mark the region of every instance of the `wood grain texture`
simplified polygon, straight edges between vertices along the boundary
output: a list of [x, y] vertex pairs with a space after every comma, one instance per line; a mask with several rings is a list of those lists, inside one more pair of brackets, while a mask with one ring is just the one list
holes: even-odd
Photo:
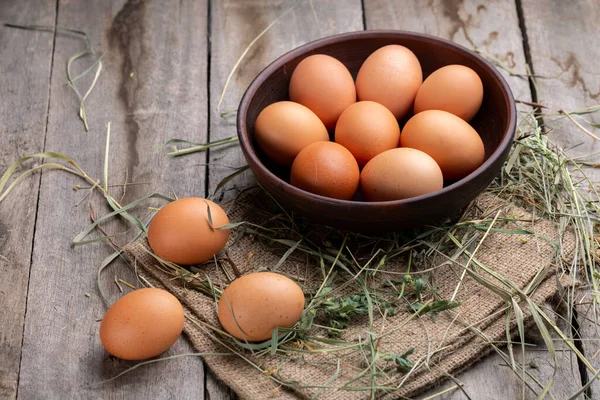
[[[52, 81], [50, 75], [53, 42], [51, 33], [19, 31], [0, 27], [0, 151], [0, 172], [18, 156], [42, 151], [48, 121], [46, 149], [72, 155], [94, 179], [102, 176], [105, 124], [112, 121], [111, 183], [138, 182], [126, 188], [114, 188], [112, 193], [126, 203], [154, 191], [180, 196], [205, 195], [207, 185], [211, 194], [218, 182], [232, 171], [228, 167], [246, 164], [236, 145], [176, 159], [167, 158], [161, 145], [174, 137], [203, 143], [220, 138], [236, 135], [235, 116], [221, 117], [220, 112], [236, 109], [244, 90], [256, 74], [276, 57], [298, 45], [329, 34], [363, 28], [361, 0], [313, 0], [314, 13], [308, 1], [302, 1], [251, 49], [234, 77], [219, 110], [215, 107], [232, 66], [253, 38], [295, 2], [291, 1], [221, 0], [206, 1], [110, 1], [60, 0], [58, 25], [88, 31], [97, 49], [106, 52], [103, 75], [87, 103], [91, 132], [85, 133], [77, 114], [77, 98], [66, 85], [65, 67], [68, 57], [84, 49], [81, 39], [62, 34], [57, 37]], [[14, 398], [19, 381], [19, 398], [100, 398], [104, 399], [167, 398], [228, 399], [236, 397], [205, 370], [199, 357], [188, 357], [146, 366], [112, 382], [97, 384], [135, 364], [108, 357], [98, 339], [98, 326], [105, 309], [96, 288], [95, 275], [101, 260], [112, 251], [105, 243], [72, 248], [71, 239], [89, 223], [87, 191], [72, 191], [73, 186], [84, 182], [55, 170], [41, 173], [39, 212], [33, 242], [35, 213], [40, 174], [24, 181], [0, 206], [0, 309], [0, 398]], [[600, 6], [595, 0], [579, 0], [575, 6], [550, 0], [521, 0], [535, 73], [554, 79], [537, 78], [539, 101], [556, 109], [573, 110], [599, 104], [600, 80], [595, 66], [600, 54], [595, 42]], [[525, 72], [525, 59], [514, 1], [429, 0], [424, 2], [381, 0], [364, 0], [366, 28], [398, 28], [430, 33], [456, 41], [519, 73]], [[522, 398], [519, 380], [497, 356], [490, 356], [458, 376], [471, 398]], [[56, 7], [52, 2], [7, 0], [0, 3], [2, 22], [54, 25]], [[574, 155], [600, 151], [597, 144], [564, 118], [545, 117], [546, 124], [557, 128], [549, 135], [564, 147], [584, 143], [574, 149]], [[598, 311], [588, 306], [589, 296], [578, 309], [585, 353], [600, 369]], [[580, 381], [574, 356], [562, 351], [552, 393], [556, 399], [566, 398], [577, 390]], [[112, 279], [117, 276], [135, 284], [135, 275], [120, 260], [107, 270], [102, 283], [113, 302], [120, 295]], [[527, 370], [544, 383], [553, 371], [542, 347], [526, 352], [526, 366], [532, 359], [537, 367]], [[527, 81], [504, 72], [517, 99], [531, 99]], [[235, 190], [253, 181], [250, 172], [236, 179], [220, 200], [230, 199]], [[194, 352], [183, 337], [166, 355]], [[129, 225], [115, 221], [104, 226], [110, 234], [125, 230]], [[592, 131], [591, 123], [599, 123], [600, 112], [577, 120]], [[97, 194], [92, 202], [98, 216], [108, 211]], [[457, 390], [441, 398], [446, 399], [466, 398]], [[600, 384], [594, 383], [592, 399], [600, 393]], [[139, 208], [139, 215], [149, 216], [147, 208]], [[90, 84], [90, 76], [81, 80], [82, 87]], [[31, 259], [30, 293], [26, 304]], [[21, 376], [18, 380], [22, 344]], [[210, 56], [207, 32], [212, 42]], [[210, 171], [202, 165], [210, 160]]]
[[[427, 33], [447, 39], [477, 51], [498, 67], [510, 86], [515, 98], [530, 102], [531, 94], [528, 80], [522, 77], [511, 75], [510, 71], [523, 74], [527, 71], [522, 35], [520, 30], [516, 3], [499, 0], [486, 2], [467, 0], [431, 0], [419, 2], [386, 0], [365, 0], [366, 29], [376, 29], [393, 28]], [[520, 379], [507, 367], [497, 367], [505, 362], [496, 354], [493, 354], [456, 378], [465, 383], [465, 391], [473, 398], [521, 398], [521, 388]], [[576, 360], [572, 357], [566, 357], [558, 364], [552, 393], [559, 398], [567, 397], [578, 390], [581, 382]], [[535, 358], [540, 368], [529, 371], [544, 385], [552, 378], [553, 372], [550, 355], [544, 351], [543, 341], [538, 343], [541, 350], [528, 350], [525, 355], [526, 363]], [[441, 398], [454, 399], [465, 398], [461, 391], [455, 391]], [[527, 390], [527, 398], [536, 398], [534, 392]], [[530, 111], [530, 107], [519, 105], [518, 110]], [[440, 391], [435, 390], [427, 393], [431, 395]], [[540, 393], [542, 388], [536, 387], [536, 393]], [[444, 387], [453, 386], [447, 382]]]
[[[600, 104], [600, 75], [597, 63], [600, 58], [600, 48], [592, 44], [600, 37], [597, 21], [600, 20], [600, 3], [594, 0], [581, 0], [574, 3], [559, 2], [548, 0], [539, 1], [523, 0], [522, 6], [534, 72], [540, 77], [536, 79], [539, 101], [550, 108], [546, 113], [555, 113], [559, 110], [572, 111]], [[548, 136], [563, 148], [572, 148], [568, 153], [581, 156], [600, 152], [600, 141], [592, 139], [580, 130], [565, 117], [546, 116], [544, 120], [553, 130]], [[573, 116], [580, 124], [600, 138], [600, 130], [590, 124], [600, 124], [600, 111], [581, 117]], [[600, 177], [600, 173], [591, 171], [597, 181]], [[597, 155], [595, 161], [600, 161]]]
[[[585, 290], [578, 296], [576, 309], [578, 314], [579, 332], [582, 338], [581, 342], [583, 347], [584, 354], [594, 367], [596, 371], [600, 370], [600, 329], [599, 325], [600, 317], [598, 306], [593, 304], [593, 296], [590, 290]], [[596, 399], [600, 394], [600, 380], [596, 379], [591, 385], [589, 393], [591, 399]], [[593, 379], [593, 374], [588, 371], [588, 381]]]
[[[363, 29], [361, 1], [357, 0], [341, 0], [337, 1], [313, 0], [314, 11], [308, 1], [297, 2], [289, 0], [276, 2], [270, 2], [250, 0], [211, 1], [212, 25], [211, 33], [210, 114], [210, 139], [215, 140], [236, 135], [235, 114], [221, 118], [220, 112], [236, 109], [246, 88], [258, 73], [279, 56], [292, 49], [317, 38], [343, 32]], [[231, 167], [238, 167], [247, 164], [238, 145], [210, 150], [210, 161], [209, 192], [211, 193], [220, 181], [232, 172]], [[218, 110], [216, 106], [228, 76], [237, 60], [254, 38], [264, 29], [294, 4], [298, 4], [295, 9], [283, 17], [249, 51], [231, 80], [222, 104]], [[249, 172], [234, 181], [216, 199], [220, 201], [232, 198], [236, 188], [246, 187], [254, 179]]]
[[[520, 341], [517, 337], [513, 346], [515, 361], [518, 365], [525, 366], [527, 385], [523, 386], [520, 371], [514, 372], [500, 356], [496, 353], [484, 358], [465, 371], [456, 375], [456, 380], [463, 384], [463, 391], [456, 389], [436, 398], [443, 400], [458, 400], [466, 399], [465, 392], [471, 399], [517, 399], [532, 400], [537, 399], [548, 379], [554, 374], [554, 367], [543, 340], [538, 331], [533, 328], [526, 332], [526, 341], [527, 345], [524, 357], [521, 352]], [[576, 362], [572, 361], [577, 356], [555, 335], [556, 362], [559, 367], [554, 377], [555, 382], [550, 389], [547, 398], [560, 399], [568, 399], [581, 388], [581, 381]], [[551, 304], [546, 304], [544, 309], [562, 331], [568, 331], [569, 328], [562, 316], [554, 314]], [[447, 380], [439, 386], [420, 395], [418, 399], [424, 399], [456, 385], [453, 381]], [[584, 400], [583, 394], [575, 399]], [[501, 347], [502, 351], [507, 352], [506, 347]]]
[[[53, 42], [53, 34], [49, 32], [34, 32], [0, 26], [0, 88], [0, 176], [12, 162], [20, 157], [42, 151], [46, 129]], [[0, 292], [0, 369], [0, 399], [12, 399], [16, 397], [29, 275], [32, 244], [39, 184], [39, 176], [33, 176], [23, 181], [0, 205], [0, 281], [2, 285]], [[48, 1], [32, 1], [25, 3], [13, 0], [0, 2], [0, 23], [33, 24], [54, 26], [56, 3]], [[35, 163], [28, 163], [26, 167], [33, 167]]]
[[220, 381], [219, 381], [209, 368], [207, 371], [205, 385], [205, 400], [228, 400], [237, 399], [235, 392]]
[[[122, 188], [114, 188], [113, 195], [124, 204], [154, 191], [181, 196], [204, 195], [204, 170], [185, 159], [170, 159], [159, 147], [172, 136], [203, 142], [206, 137], [207, 6], [203, 1], [132, 1], [92, 2], [78, 0], [60, 2], [58, 14], [58, 25], [85, 30], [98, 50], [106, 52], [103, 75], [86, 103], [91, 130], [87, 134], [77, 116], [78, 101], [66, 84], [65, 67], [68, 57], [82, 50], [84, 45], [78, 37], [59, 35], [56, 42], [46, 149], [72, 155], [93, 178], [102, 178], [106, 122], [112, 121], [109, 183], [136, 182], [145, 184], [129, 185], [125, 194]], [[204, 398], [204, 371], [200, 357], [187, 357], [142, 367], [116, 380], [103, 384], [99, 383], [136, 364], [110, 358], [101, 345], [98, 334], [99, 322], [106, 309], [96, 288], [96, 272], [101, 262], [113, 250], [105, 243], [73, 247], [70, 241], [89, 223], [87, 190], [72, 191], [73, 186], [84, 182], [60, 172], [42, 173], [39, 209], [32, 263], [19, 390], [19, 397], [25, 399], [101, 398], [106, 399], [169, 399]], [[111, 302], [117, 299], [118, 292], [113, 280], [115, 276], [136, 284], [135, 277], [122, 261], [106, 270], [102, 284], [110, 293]], [[165, 355], [190, 353], [194, 350], [183, 337]], [[103, 226], [109, 234], [125, 231], [129, 225], [115, 221]], [[105, 202], [96, 194], [92, 203], [97, 215], [107, 213]], [[139, 216], [149, 216], [146, 206], [159, 204], [150, 202], [139, 208]], [[133, 232], [117, 239], [121, 245], [131, 238]], [[84, 88], [91, 82], [89, 76], [78, 83]], [[77, 66], [81, 72], [86, 66], [83, 62]]]
[[[574, 3], [559, 2], [548, 0], [539, 1], [523, 0], [522, 5], [534, 73], [539, 76], [536, 80], [538, 101], [547, 106], [543, 119], [547, 129], [553, 129], [548, 135], [553, 142], [566, 149], [569, 156], [587, 156], [594, 154], [589, 160], [595, 162], [600, 162], [600, 141], [593, 139], [580, 130], [576, 125], [563, 116], [547, 115], [554, 114], [559, 110], [573, 111], [600, 105], [600, 74], [597, 65], [600, 54], [600, 48], [594, 44], [600, 36], [597, 23], [600, 19], [600, 3], [594, 0], [581, 0]], [[598, 309], [588, 303], [593, 300], [588, 293], [581, 301], [586, 304], [577, 307], [584, 354], [596, 369], [600, 369], [600, 357], [597, 352], [600, 347], [600, 335], [596, 324], [598, 320]], [[600, 136], [600, 130], [591, 125], [600, 123], [600, 111], [592, 114], [572, 117], [596, 136]], [[600, 381], [596, 380], [591, 387], [591, 398], [600, 398]], [[585, 172], [596, 183], [600, 181], [600, 169], [589, 169]]]
[[491, 62], [497, 65], [509, 84], [515, 98], [528, 101], [531, 97], [528, 81], [524, 78], [510, 75], [506, 68], [522, 74], [526, 72], [522, 38], [515, 3], [511, 1], [495, 0], [484, 2], [472, 0], [429, 0], [425, 1], [395, 0], [365, 0], [366, 29], [398, 29], [425, 33], [451, 40], [472, 50], [476, 49]]

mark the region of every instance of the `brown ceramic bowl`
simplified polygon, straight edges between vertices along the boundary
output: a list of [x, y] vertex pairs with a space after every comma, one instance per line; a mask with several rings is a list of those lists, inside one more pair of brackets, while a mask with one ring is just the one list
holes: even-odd
[[[482, 57], [454, 43], [430, 35], [399, 31], [359, 31], [327, 37], [301, 46], [278, 58], [259, 74], [246, 90], [239, 107], [237, 117], [237, 129], [243, 153], [259, 184], [282, 205], [319, 223], [343, 229], [367, 232], [398, 230], [432, 224], [455, 215], [488, 186], [500, 170], [507, 156], [515, 132], [516, 116], [515, 103], [509, 87], [497, 70]], [[313, 54], [326, 54], [336, 58], [346, 65], [354, 77], [365, 59], [378, 48], [390, 44], [400, 44], [412, 50], [421, 62], [424, 78], [440, 67], [451, 64], [462, 64], [475, 70], [481, 78], [484, 88], [484, 98], [480, 110], [470, 123], [481, 136], [485, 147], [485, 162], [475, 171], [461, 180], [449, 183], [438, 192], [402, 200], [379, 202], [345, 201], [312, 194], [289, 184], [289, 170], [270, 162], [259, 149], [254, 138], [255, 122], [259, 113], [269, 104], [288, 99], [288, 90], [291, 74], [302, 59]]]

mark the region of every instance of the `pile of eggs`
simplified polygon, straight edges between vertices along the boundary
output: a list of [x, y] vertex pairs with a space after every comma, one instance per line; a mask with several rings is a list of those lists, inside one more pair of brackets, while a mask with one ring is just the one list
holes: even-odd
[[[412, 51], [402, 45], [387, 45], [373, 52], [362, 64], [355, 81], [346, 66], [333, 57], [322, 54], [309, 55], [299, 63], [292, 74], [289, 87], [289, 100], [270, 104], [261, 111], [255, 123], [255, 139], [262, 152], [271, 160], [290, 169], [290, 183], [299, 188], [319, 195], [343, 200], [360, 199], [368, 201], [384, 201], [405, 199], [441, 190], [446, 183], [462, 179], [479, 167], [484, 161], [485, 153], [483, 141], [469, 122], [479, 110], [483, 99], [483, 84], [476, 72], [464, 65], [448, 65], [435, 71], [424, 80], [420, 62]], [[401, 129], [398, 123], [411, 116]]]
[[[141, 360], [157, 356], [172, 346], [180, 335], [184, 326], [184, 309], [177, 298], [165, 290], [153, 288], [147, 288], [134, 291], [122, 297], [111, 306], [104, 316], [100, 328], [100, 339], [105, 349], [114, 356], [126, 360]], [[269, 340], [276, 328], [291, 328], [299, 319], [304, 310], [305, 302], [303, 291], [297, 283], [282, 274], [270, 272], [254, 272], [236, 279], [224, 289], [219, 299], [217, 316], [224, 329], [238, 340], [250, 342]], [[148, 230], [148, 242], [154, 253], [163, 260], [183, 265], [196, 265], [214, 259], [225, 247], [229, 237], [229, 219], [225, 211], [217, 204], [207, 199], [192, 197], [176, 200], [162, 207], [154, 217]]]

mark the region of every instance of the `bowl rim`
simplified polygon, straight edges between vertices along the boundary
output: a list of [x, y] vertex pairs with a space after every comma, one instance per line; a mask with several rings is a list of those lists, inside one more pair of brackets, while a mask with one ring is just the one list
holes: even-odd
[[[469, 182], [476, 179], [482, 175], [508, 150], [514, 139], [516, 126], [516, 106], [512, 92], [509, 85], [497, 69], [488, 61], [478, 54], [461, 45], [439, 37], [422, 33], [400, 30], [360, 30], [332, 35], [308, 42], [289, 51], [278, 57], [260, 72], [249, 85], [241, 98], [236, 119], [237, 133], [245, 157], [251, 159], [252, 163], [259, 165], [271, 181], [275, 182], [282, 191], [286, 191], [292, 195], [311, 199], [322, 204], [351, 207], [354, 209], [378, 207], [392, 207], [408, 205], [443, 196], [456, 190]], [[509, 118], [500, 143], [484, 163], [467, 176], [435, 192], [400, 200], [378, 201], [372, 202], [352, 200], [345, 200], [326, 197], [303, 190], [292, 185], [269, 170], [260, 159], [257, 153], [253, 148], [246, 125], [249, 104], [259, 88], [270, 75], [293, 59], [309, 51], [346, 41], [367, 38], [386, 38], [384, 37], [418, 39], [436, 43], [461, 53], [491, 71], [492, 75], [499, 84], [502, 91], [507, 95], [502, 97], [508, 101]]]

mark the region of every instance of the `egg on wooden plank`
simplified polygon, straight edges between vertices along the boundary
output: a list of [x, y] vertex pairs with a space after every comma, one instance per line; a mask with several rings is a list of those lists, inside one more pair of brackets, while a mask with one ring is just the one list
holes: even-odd
[[333, 142], [316, 142], [303, 149], [295, 159], [292, 166], [290, 183], [294, 186], [312, 193], [327, 197], [344, 200], [350, 200], [358, 188], [360, 172], [357, 162], [352, 153], [340, 144]]
[[360, 181], [360, 190], [363, 197], [368, 201], [385, 201], [400, 200], [435, 192], [443, 188], [443, 180], [442, 171], [433, 158], [419, 150], [408, 148], [395, 148], [384, 152], [376, 156], [367, 163], [361, 172]]
[[113, 356], [127, 360], [144, 360], [161, 354], [173, 345], [182, 332], [184, 324], [184, 310], [177, 298], [165, 290], [154, 288], [144, 288], [132, 292], [122, 297], [111, 306], [104, 316], [100, 326], [100, 339], [105, 349]]
[[419, 89], [415, 98], [414, 107], [415, 114], [419, 113], [426, 110], [441, 110], [449, 112], [461, 118], [466, 121], [470, 121], [476, 114], [481, 106], [483, 98], [483, 85], [481, 79], [475, 71], [468, 67], [461, 65], [448, 65], [437, 70], [427, 77]]
[[257, 118], [255, 125], [255, 138], [260, 148], [272, 161], [287, 166], [291, 166], [297, 154], [305, 147], [317, 141], [329, 141], [329, 135], [325, 126], [318, 116], [308, 108], [300, 104], [289, 101], [282, 101], [271, 104], [261, 111]]
[[400, 129], [397, 121], [391, 111], [380, 104], [370, 101], [359, 101], [346, 109], [341, 115], [335, 129], [335, 142], [341, 144], [353, 154], [357, 161], [360, 167], [364, 166], [368, 161], [378, 154], [390, 149], [398, 147], [400, 135]]
[[469, 124], [459, 117], [446, 111], [436, 110], [427, 110], [413, 116], [405, 125], [402, 131], [400, 141], [401, 147], [408, 147], [420, 150], [431, 156], [441, 168], [445, 180], [460, 180], [474, 171], [483, 163], [485, 155], [484, 144], [478, 133]]
[[[211, 259], [223, 249], [227, 242], [230, 233], [229, 229], [215, 229], [229, 224], [229, 219], [225, 211], [217, 204], [207, 199], [191, 197], [176, 200], [162, 207], [152, 219], [148, 232], [148, 239], [151, 249], [162, 259], [175, 263], [185, 265], [199, 264]], [[208, 209], [212, 220], [212, 227], [209, 220]]]
[[368, 100], [382, 104], [392, 112], [397, 120], [407, 115], [412, 109], [415, 96], [422, 82], [423, 76], [419, 60], [411, 50], [401, 45], [387, 45], [373, 52], [363, 63], [356, 78], [357, 99], [361, 101]]
[[316, 54], [303, 59], [294, 70], [291, 77], [289, 89], [289, 96], [291, 101], [299, 103], [307, 107], [317, 115], [328, 129], [333, 129], [340, 114], [350, 105], [356, 102], [356, 92], [353, 77], [344, 64], [329, 55]]
[[299, 285], [284, 275], [271, 272], [254, 272], [236, 279], [223, 291], [218, 303], [218, 318], [224, 329], [230, 334], [240, 340], [251, 342], [258, 342], [270, 339], [275, 328], [291, 328], [299, 319], [304, 309], [305, 301], [303, 292]]

